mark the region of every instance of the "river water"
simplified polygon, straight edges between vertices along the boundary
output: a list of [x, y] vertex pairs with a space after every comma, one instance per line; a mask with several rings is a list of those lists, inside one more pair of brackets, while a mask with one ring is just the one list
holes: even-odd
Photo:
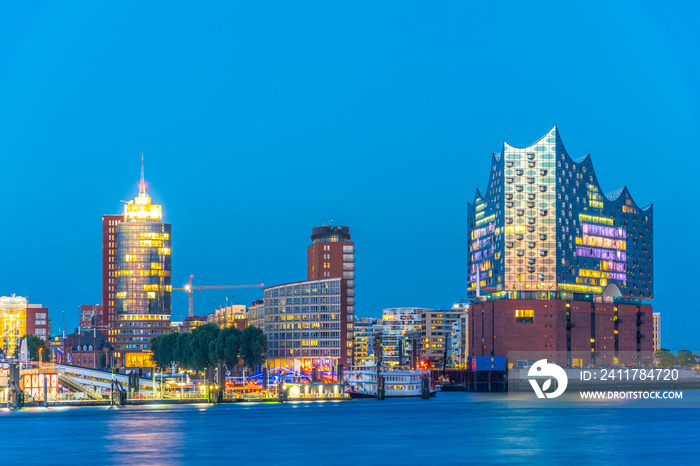
[[[439, 394], [433, 399], [356, 400], [341, 402], [304, 402], [277, 404], [169, 405], [116, 408], [77, 407], [65, 408], [29, 408], [18, 411], [0, 410], [1, 456], [4, 464], [202, 464], [269, 464], [273, 463], [364, 464], [522, 464], [601, 463], [611, 464], [652, 463], [699, 464], [697, 445], [700, 423], [700, 411], [696, 409], [621, 409], [612, 407], [559, 409], [534, 408], [516, 409], [509, 405], [507, 395], [457, 392]], [[700, 392], [687, 395], [700, 398]]]

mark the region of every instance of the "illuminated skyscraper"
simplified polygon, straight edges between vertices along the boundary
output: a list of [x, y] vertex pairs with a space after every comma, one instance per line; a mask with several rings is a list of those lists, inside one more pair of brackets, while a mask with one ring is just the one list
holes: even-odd
[[151, 365], [150, 356], [150, 341], [153, 336], [170, 332], [171, 302], [171, 225], [162, 221], [162, 210], [160, 205], [152, 204], [150, 197], [146, 193], [142, 167], [141, 179], [138, 196], [126, 204], [123, 222], [117, 224], [117, 240], [116, 303], [117, 321], [110, 339], [116, 351], [116, 358], [126, 367], [146, 367]]
[[470, 314], [469, 328], [470, 355], [507, 356], [507, 352], [547, 348], [542, 356], [552, 358], [554, 352], [569, 354], [560, 363], [575, 365], [588, 364], [598, 355], [597, 362], [612, 364], [639, 361], [641, 352], [652, 351], [652, 322], [651, 307], [642, 303], [653, 296], [653, 209], [651, 205], [639, 207], [625, 187], [608, 194], [603, 193], [589, 155], [578, 158], [569, 157], [556, 126], [541, 139], [526, 148], [516, 148], [504, 142], [502, 152], [492, 155], [486, 191], [478, 190], [468, 210], [468, 294], [477, 301]]

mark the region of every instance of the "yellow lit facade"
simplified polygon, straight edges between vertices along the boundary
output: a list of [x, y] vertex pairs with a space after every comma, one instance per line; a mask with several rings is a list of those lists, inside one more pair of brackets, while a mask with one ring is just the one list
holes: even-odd
[[0, 297], [0, 313], [7, 305], [7, 309], [0, 319], [0, 345], [5, 355], [13, 356], [20, 345], [21, 337], [26, 334], [26, 318], [27, 298], [15, 297], [9, 305], [10, 297]]
[[138, 196], [125, 205], [124, 221], [117, 225], [116, 309], [117, 319], [114, 330], [110, 332], [109, 341], [121, 356], [121, 363], [127, 367], [150, 367], [150, 340], [155, 336], [170, 332], [171, 300], [171, 225], [162, 221], [162, 207], [153, 203], [146, 192], [142, 174]]
[[207, 317], [207, 322], [217, 324], [221, 329], [228, 327], [235, 326], [242, 330], [247, 326], [247, 310], [245, 305], [231, 305], [217, 309], [214, 314], [209, 314]]

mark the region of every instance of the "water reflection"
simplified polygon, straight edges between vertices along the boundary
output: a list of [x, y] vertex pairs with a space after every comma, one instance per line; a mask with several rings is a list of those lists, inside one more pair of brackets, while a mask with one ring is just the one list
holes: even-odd
[[104, 449], [115, 463], [166, 463], [179, 457], [178, 450], [185, 442], [187, 429], [185, 424], [186, 420], [173, 411], [178, 407], [163, 405], [148, 407], [129, 407], [112, 409], [106, 417], [104, 429], [102, 436]]

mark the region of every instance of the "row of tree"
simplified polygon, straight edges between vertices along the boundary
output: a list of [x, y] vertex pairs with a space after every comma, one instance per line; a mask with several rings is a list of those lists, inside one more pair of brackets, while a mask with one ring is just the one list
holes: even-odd
[[176, 362], [182, 369], [197, 371], [222, 363], [229, 367], [237, 366], [242, 361], [248, 368], [253, 368], [257, 365], [264, 363], [267, 353], [267, 339], [262, 330], [251, 326], [242, 331], [235, 327], [228, 327], [221, 330], [216, 324], [206, 324], [198, 327], [189, 333], [173, 333], [165, 335], [159, 335], [151, 340], [151, 349], [155, 363], [160, 367], [165, 368]]
[[662, 349], [654, 353], [654, 357], [658, 362], [658, 367], [667, 367], [678, 366], [686, 368], [697, 365], [697, 357], [689, 350], [679, 350], [676, 356], [667, 349]]

